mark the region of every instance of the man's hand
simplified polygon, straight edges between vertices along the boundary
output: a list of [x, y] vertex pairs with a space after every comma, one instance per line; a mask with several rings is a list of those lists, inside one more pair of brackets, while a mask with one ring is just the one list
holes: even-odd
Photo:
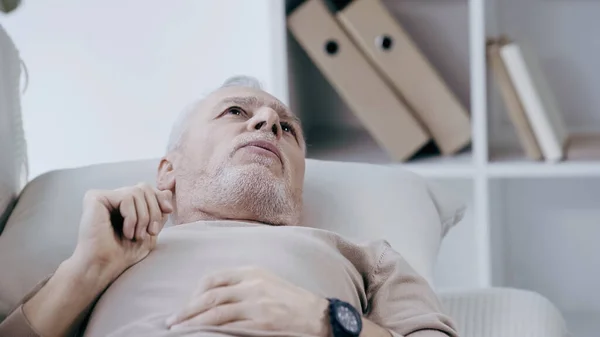
[[328, 301], [294, 285], [264, 270], [255, 268], [242, 268], [217, 273], [203, 279], [187, 304], [181, 311], [168, 318], [166, 324], [173, 329], [191, 326], [222, 326], [269, 331], [281, 331], [301, 333], [314, 336], [329, 336], [329, 322], [327, 314]]
[[93, 190], [86, 193], [83, 203], [83, 212], [80, 225], [79, 239], [74, 255], [86, 261], [114, 267], [121, 272], [146, 257], [156, 244], [156, 237], [163, 227], [168, 217], [173, 210], [171, 202], [172, 195], [171, 191], [160, 191], [147, 184], [139, 184], [132, 187], [126, 187], [114, 190]]
[[172, 193], [168, 191], [159, 191], [146, 184], [141, 184], [134, 187], [128, 187], [115, 190], [96, 190], [86, 193], [83, 203], [83, 213], [81, 218], [78, 242], [73, 255], [62, 263], [44, 287], [23, 305], [23, 311], [34, 330], [46, 337], [65, 336], [73, 330], [89, 306], [106, 287], [127, 268], [145, 258], [156, 244], [156, 237], [166, 222], [167, 216], [173, 209], [171, 203]]

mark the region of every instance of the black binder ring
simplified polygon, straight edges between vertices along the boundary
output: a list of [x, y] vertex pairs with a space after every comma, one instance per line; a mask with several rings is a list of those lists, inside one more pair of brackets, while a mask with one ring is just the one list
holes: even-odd
[[389, 35], [385, 34], [378, 36], [375, 41], [375, 45], [379, 48], [385, 51], [388, 51], [392, 49], [393, 43], [393, 39]]
[[326, 53], [330, 55], [334, 55], [338, 53], [339, 47], [337, 41], [330, 39], [331, 40], [327, 40], [325, 44], [325, 49]]

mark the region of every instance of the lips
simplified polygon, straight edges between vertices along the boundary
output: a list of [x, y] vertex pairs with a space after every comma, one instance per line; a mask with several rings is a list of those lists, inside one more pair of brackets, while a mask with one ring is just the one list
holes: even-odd
[[258, 147], [271, 152], [277, 156], [283, 165], [283, 162], [281, 154], [281, 153], [277, 147], [273, 144], [270, 142], [261, 140], [257, 140], [255, 141], [251, 141], [245, 144], [240, 147], [241, 148], [252, 146]]

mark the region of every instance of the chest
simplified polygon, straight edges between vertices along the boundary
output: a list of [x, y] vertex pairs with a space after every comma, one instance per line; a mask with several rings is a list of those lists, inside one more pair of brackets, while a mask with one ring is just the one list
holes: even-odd
[[134, 321], [155, 315], [167, 314], [183, 306], [202, 278], [214, 272], [231, 268], [252, 266], [266, 269], [284, 279], [321, 297], [335, 297], [348, 302], [359, 308], [364, 307], [366, 300], [364, 281], [366, 271], [358, 270], [351, 261], [337, 251], [326, 238], [290, 231], [240, 229], [236, 230], [213, 230], [165, 233], [160, 238], [156, 248], [148, 257], [121, 275], [105, 293], [96, 305], [90, 323], [100, 327], [107, 332]]

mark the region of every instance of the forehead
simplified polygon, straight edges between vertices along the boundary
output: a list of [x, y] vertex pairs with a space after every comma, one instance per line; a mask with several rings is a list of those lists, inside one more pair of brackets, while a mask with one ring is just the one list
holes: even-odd
[[246, 87], [228, 87], [224, 88], [221, 88], [213, 92], [205, 98], [204, 103], [207, 110], [222, 105], [228, 105], [235, 104], [247, 106], [254, 108], [258, 108], [264, 106], [269, 106], [281, 114], [296, 118], [287, 106], [270, 94], [262, 90]]
[[300, 119], [284, 104], [276, 98], [268, 93], [262, 90], [246, 87], [224, 87], [216, 90], [204, 98], [194, 109], [194, 120], [202, 120], [205, 122], [213, 119], [226, 108], [231, 106], [236, 105], [246, 108], [256, 109], [264, 106], [268, 106], [277, 112], [281, 119], [296, 125], [297, 134], [302, 147], [305, 149], [305, 142]]

